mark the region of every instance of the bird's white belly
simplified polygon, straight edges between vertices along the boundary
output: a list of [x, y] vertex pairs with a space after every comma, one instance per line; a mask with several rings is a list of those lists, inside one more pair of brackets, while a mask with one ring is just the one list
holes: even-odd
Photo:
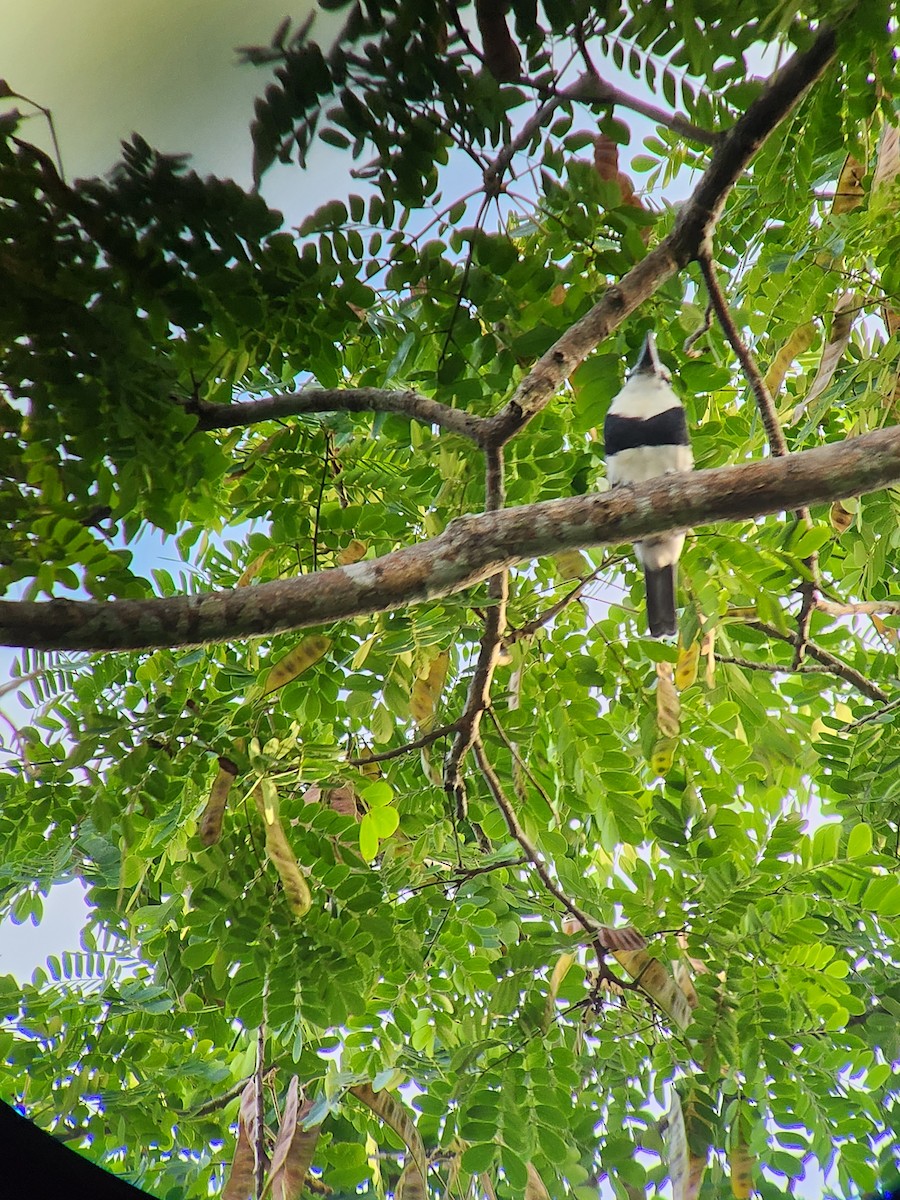
[[664, 474], [691, 470], [693, 463], [693, 457], [689, 445], [669, 445], [636, 447], [620, 451], [611, 458], [607, 465], [607, 476], [611, 484], [640, 484]]

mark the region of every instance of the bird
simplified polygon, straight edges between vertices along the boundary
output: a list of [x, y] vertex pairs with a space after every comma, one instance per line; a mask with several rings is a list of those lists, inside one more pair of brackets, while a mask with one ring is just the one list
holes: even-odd
[[[604, 422], [604, 435], [607, 476], [611, 486], [642, 483], [665, 474], [692, 470], [693, 460], [684, 408], [671, 385], [671, 375], [660, 360], [652, 331], [646, 337], [637, 360], [624, 385], [612, 401]], [[651, 638], [674, 636], [677, 630], [676, 609], [676, 565], [684, 543], [684, 533], [670, 533], [647, 538], [635, 544], [636, 556], [644, 571], [648, 627]]]

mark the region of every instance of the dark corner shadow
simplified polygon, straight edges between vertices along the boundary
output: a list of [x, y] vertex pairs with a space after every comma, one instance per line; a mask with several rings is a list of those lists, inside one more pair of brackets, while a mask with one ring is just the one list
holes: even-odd
[[111, 1200], [153, 1200], [150, 1194], [111, 1174], [69, 1148], [51, 1134], [46, 1133], [7, 1104], [0, 1102], [0, 1200], [10, 1200], [28, 1197], [32, 1200]]

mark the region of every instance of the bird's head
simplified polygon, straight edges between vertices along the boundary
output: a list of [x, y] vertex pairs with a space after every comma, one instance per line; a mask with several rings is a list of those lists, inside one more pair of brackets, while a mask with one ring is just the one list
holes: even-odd
[[663, 365], [659, 357], [652, 330], [646, 336], [638, 358], [629, 375], [630, 380], [640, 376], [651, 376], [662, 379], [667, 383], [671, 383], [671, 375], [667, 368]]

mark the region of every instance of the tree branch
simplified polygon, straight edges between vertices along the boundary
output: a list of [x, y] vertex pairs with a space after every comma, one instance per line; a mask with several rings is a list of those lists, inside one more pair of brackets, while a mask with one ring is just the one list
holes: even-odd
[[[710, 239], [706, 239], [697, 257], [708, 292], [710, 303], [728, 340], [738, 359], [753, 393], [764, 425], [771, 454], [784, 457], [789, 451], [772, 395], [751, 351], [742, 338], [723, 294], [716, 275]], [[812, 614], [818, 591], [819, 577], [818, 554], [814, 552], [803, 561], [813, 578], [800, 584], [801, 606], [798, 616], [793, 668], [800, 668], [807, 644]], [[808, 528], [813, 525], [808, 507], [800, 506], [795, 517]]]
[[815, 609], [826, 614], [835, 616], [856, 615], [868, 615], [883, 616], [900, 615], [900, 601], [849, 602], [845, 603], [832, 602], [820, 596], [815, 601]]
[[[519, 844], [547, 890], [553, 895], [570, 915], [580, 922], [582, 926], [603, 944], [605, 939], [612, 935], [615, 939], [615, 932], [601, 924], [570, 899], [554, 880], [537, 848], [530, 840], [518, 820], [517, 815], [487, 757], [482, 741], [476, 737], [473, 743], [473, 749], [479, 768], [494, 799], [503, 816], [511, 835]], [[634, 931], [635, 949], [639, 949], [646, 945], [645, 939]], [[617, 931], [620, 938], [622, 931]]]
[[507, 859], [475, 867], [447, 868], [453, 871], [451, 876], [431, 879], [419, 884], [403, 889], [403, 893], [411, 895], [416, 894], [431, 887], [453, 887], [458, 888], [473, 878], [502, 869], [513, 869], [528, 865], [529, 860], [523, 856], [515, 859]]
[[536, 632], [558, 616], [571, 603], [579, 599], [585, 588], [596, 579], [599, 573], [599, 569], [579, 581], [580, 582], [563, 596], [520, 627], [509, 631], [505, 636], [503, 640], [505, 646], [511, 646], [520, 640], [532, 637]]
[[681, 209], [673, 231], [617, 283], [608, 288], [599, 302], [548, 350], [525, 377], [506, 406], [486, 423], [483, 433], [488, 443], [504, 444], [544, 408], [562, 384], [591, 351], [676, 272], [693, 260], [716, 224], [730, 190], [764, 142], [797, 104], [804, 93], [826, 69], [836, 52], [835, 32], [827, 27], [820, 30], [808, 49], [796, 53], [770, 80], [739, 120], [719, 139], [706, 171], [691, 196]]
[[[878, 702], [886, 702], [889, 698], [887, 693], [848, 664], [812, 642], [807, 642], [806, 647], [808, 655], [826, 666], [831, 673], [842, 678], [863, 694]], [[747, 624], [769, 636], [793, 645], [794, 639], [774, 626], [762, 621], [752, 621]]]
[[757, 662], [739, 657], [723, 655], [716, 652], [715, 660], [723, 664], [734, 665], [744, 668], [773, 674], [808, 673], [833, 673], [833, 668], [823, 665], [804, 665], [797, 667], [793, 667], [786, 664], [782, 665], [766, 662]]
[[502, 177], [510, 165], [512, 160], [517, 153], [529, 144], [535, 132], [543, 126], [564, 100], [566, 94], [560, 93], [547, 99], [525, 123], [519, 132], [500, 152], [484, 171], [483, 176], [484, 190], [488, 197], [494, 197], [500, 194]]
[[661, 477], [639, 487], [620, 487], [604, 493], [582, 495], [455, 519], [439, 537], [372, 559], [290, 579], [217, 592], [142, 600], [96, 601], [55, 600], [44, 602], [0, 601], [0, 644], [46, 649], [125, 650], [200, 644], [271, 634], [399, 608], [462, 591], [519, 562], [564, 550], [617, 544], [668, 531], [724, 521], [741, 520], [878, 490], [900, 481], [900, 426], [776, 459]]
[[379, 412], [395, 414], [428, 426], [435, 425], [481, 444], [480, 430], [488, 423], [485, 419], [445, 405], [411, 389], [399, 390], [366, 387], [340, 389], [310, 388], [294, 393], [269, 396], [253, 400], [222, 404], [214, 404], [194, 399], [184, 402], [185, 409], [197, 417], [199, 429], [206, 431], [245, 427], [264, 421], [293, 416], [341, 411], [348, 412]]
[[622, 91], [602, 78], [594, 71], [588, 71], [558, 94], [566, 99], [625, 108], [638, 113], [694, 142], [708, 146], [715, 146], [721, 135], [698, 126], [676, 113], [672, 113]]
[[456, 722], [436, 728], [401, 746], [381, 752], [373, 753], [364, 758], [360, 757], [347, 759], [349, 766], [364, 767], [369, 764], [387, 761], [401, 756], [407, 753], [430, 746], [434, 742], [447, 735], [456, 732], [457, 728]]
[[[509, 586], [508, 571], [505, 567], [489, 580], [489, 595], [494, 602], [487, 611], [478, 659], [468, 692], [465, 707], [457, 723], [457, 735], [445, 759], [443, 772], [444, 786], [455, 808], [457, 820], [465, 819], [466, 814], [465, 787], [461, 772], [462, 762], [478, 736], [482, 715], [490, 703], [492, 681], [500, 655], [505, 628]], [[485, 453], [485, 513], [501, 511], [505, 496], [503, 447], [489, 447]]]
[[750, 350], [743, 341], [720, 286], [714, 267], [711, 244], [705, 243], [698, 252], [697, 259], [707, 290], [712, 308], [739, 362], [753, 394], [762, 419], [771, 453], [776, 456], [786, 456], [789, 451], [771, 394]]

